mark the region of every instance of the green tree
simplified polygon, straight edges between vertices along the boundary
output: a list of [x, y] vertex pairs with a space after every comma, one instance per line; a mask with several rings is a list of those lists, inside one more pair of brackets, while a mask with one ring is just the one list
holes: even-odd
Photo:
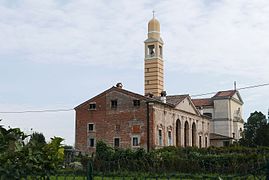
[[41, 133], [35, 132], [33, 133], [32, 133], [29, 143], [30, 144], [34, 144], [38, 146], [43, 146], [47, 143], [46, 142], [44, 135]]
[[269, 140], [268, 142], [269, 136], [269, 125], [267, 121], [266, 117], [263, 113], [255, 111], [255, 112], [250, 114], [250, 116], [247, 120], [247, 123], [244, 124], [244, 130], [243, 137], [239, 142], [241, 145], [250, 147], [265, 146], [269, 146]]
[[2, 126], [0, 126], [0, 179], [18, 179], [25, 178], [29, 175], [39, 175], [43, 177], [53, 174], [58, 168], [62, 163], [64, 155], [64, 150], [61, 145], [63, 139], [59, 137], [54, 137], [48, 144], [44, 143], [43, 138], [36, 138], [40, 140], [34, 140], [34, 138], [28, 142], [30, 143], [25, 143], [28, 136], [22, 132], [19, 128], [12, 128], [6, 129]]

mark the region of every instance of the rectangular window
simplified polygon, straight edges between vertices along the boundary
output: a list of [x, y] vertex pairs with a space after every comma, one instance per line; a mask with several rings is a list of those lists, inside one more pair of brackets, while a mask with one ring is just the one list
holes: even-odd
[[163, 142], [162, 137], [162, 130], [158, 130], [159, 144], [161, 147], [162, 145], [162, 140]]
[[88, 130], [89, 132], [94, 131], [94, 124], [93, 123], [89, 123], [88, 126]]
[[114, 138], [114, 147], [120, 147], [120, 139], [118, 138]]
[[133, 100], [133, 104], [135, 107], [139, 107], [140, 105], [140, 100]]
[[139, 138], [137, 137], [133, 137], [132, 140], [132, 144], [135, 148], [135, 146], [139, 146]]
[[203, 137], [199, 136], [199, 148], [203, 147], [202, 146], [202, 138]]
[[117, 108], [117, 100], [111, 100], [111, 108]]
[[168, 145], [171, 146], [172, 144], [172, 135], [171, 131], [168, 131]]
[[89, 138], [89, 146], [91, 147], [95, 147], [95, 139], [93, 138]]
[[209, 146], [207, 144], [207, 137], [205, 137], [205, 147]]
[[89, 109], [92, 110], [96, 110], [96, 103], [90, 103], [89, 105]]

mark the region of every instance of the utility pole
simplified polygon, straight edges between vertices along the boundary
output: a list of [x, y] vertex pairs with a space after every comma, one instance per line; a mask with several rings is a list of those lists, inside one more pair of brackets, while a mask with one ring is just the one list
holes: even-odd
[[267, 120], [269, 124], [269, 107], [268, 109]]
[[237, 90], [237, 84], [235, 80], [234, 83], [234, 90]]

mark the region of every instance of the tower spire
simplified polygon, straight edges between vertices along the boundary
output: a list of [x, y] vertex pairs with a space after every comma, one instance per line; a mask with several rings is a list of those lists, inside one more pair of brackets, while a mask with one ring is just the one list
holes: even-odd
[[155, 10], [152, 11], [153, 15], [153, 18], [155, 18]]

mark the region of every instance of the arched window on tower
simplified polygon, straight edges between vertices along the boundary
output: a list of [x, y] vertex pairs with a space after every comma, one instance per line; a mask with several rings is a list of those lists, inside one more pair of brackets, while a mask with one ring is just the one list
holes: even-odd
[[153, 45], [148, 45], [148, 49], [147, 56], [150, 57], [154, 57], [155, 55], [156, 49], [155, 51], [155, 46]]
[[162, 59], [163, 54], [162, 50], [162, 46], [160, 44], [159, 47], [159, 55]]

